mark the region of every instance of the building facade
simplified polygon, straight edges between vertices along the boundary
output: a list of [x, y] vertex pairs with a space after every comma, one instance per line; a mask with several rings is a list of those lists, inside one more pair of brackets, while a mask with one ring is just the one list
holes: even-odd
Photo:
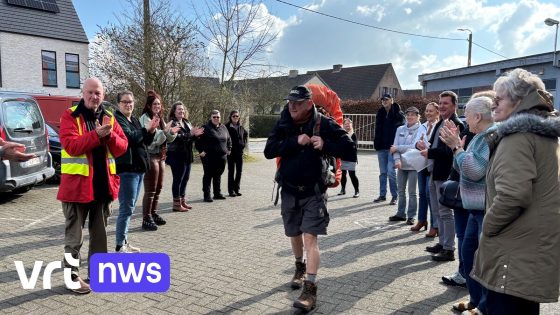
[[511, 59], [467, 67], [419, 75], [418, 79], [422, 87], [422, 96], [438, 93], [445, 90], [451, 90], [457, 93], [459, 97], [459, 103], [464, 104], [473, 93], [484, 90], [491, 89], [497, 78], [507, 72], [516, 68], [522, 68], [535, 74], [539, 75], [545, 84], [546, 90], [554, 96], [555, 106], [556, 110], [560, 108], [560, 103], [558, 91], [560, 88], [560, 67], [553, 66], [554, 54], [552, 53], [539, 54]]
[[88, 75], [88, 40], [71, 0], [52, 0], [47, 2], [35, 0], [29, 1], [19, 1], [7, 0], [0, 2], [0, 90], [17, 91], [39, 94], [77, 96], [81, 95], [81, 84]]

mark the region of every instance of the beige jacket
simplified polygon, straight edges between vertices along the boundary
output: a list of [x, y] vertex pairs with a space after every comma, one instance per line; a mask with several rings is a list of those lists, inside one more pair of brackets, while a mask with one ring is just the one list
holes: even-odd
[[483, 229], [471, 276], [489, 290], [537, 302], [553, 302], [558, 301], [560, 273], [560, 183], [559, 156], [560, 118], [553, 111], [552, 101], [546, 92], [537, 91], [530, 94], [522, 100], [510, 118], [499, 125], [497, 131], [490, 140], [491, 156], [487, 176], [486, 214], [483, 223]]

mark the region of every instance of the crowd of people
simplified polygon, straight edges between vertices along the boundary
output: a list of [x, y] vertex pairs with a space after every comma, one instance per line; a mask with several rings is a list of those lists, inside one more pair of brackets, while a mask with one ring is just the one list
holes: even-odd
[[[414, 233], [430, 228], [425, 237], [438, 238], [434, 245], [425, 248], [436, 262], [455, 261], [455, 248], [459, 260], [457, 273], [441, 277], [445, 284], [467, 286], [470, 299], [451, 306], [464, 314], [539, 314], [539, 303], [558, 301], [560, 274], [560, 183], [559, 159], [560, 118], [550, 95], [537, 75], [521, 69], [516, 69], [497, 79], [492, 90], [474, 94], [465, 106], [466, 125], [457, 116], [458, 96], [449, 90], [439, 94], [439, 102], [426, 104], [424, 124], [418, 107], [408, 107], [403, 111], [390, 94], [384, 94], [376, 119], [374, 143], [379, 163], [379, 194], [372, 203], [387, 202], [387, 180], [391, 197], [388, 204], [397, 206], [389, 221], [404, 221]], [[194, 158], [193, 147], [199, 152], [204, 172], [202, 180], [203, 200], [207, 202], [226, 199], [221, 189], [221, 176], [228, 165], [228, 196], [241, 196], [240, 184], [243, 165], [243, 152], [247, 142], [247, 130], [241, 125], [239, 111], [232, 111], [225, 125], [218, 110], [211, 111], [209, 122], [198, 128], [191, 124], [186, 106], [181, 102], [173, 103], [166, 118], [162, 98], [154, 91], [148, 91], [141, 117], [134, 117], [135, 99], [131, 91], [122, 91], [117, 96], [117, 109], [113, 112], [102, 104], [105, 89], [96, 77], [84, 81], [82, 100], [63, 114], [60, 127], [62, 150], [61, 182], [58, 194], [65, 218], [65, 252], [79, 260], [83, 230], [87, 218], [90, 238], [88, 255], [107, 252], [107, 219], [111, 214], [111, 202], [118, 199], [119, 209], [116, 225], [116, 253], [140, 252], [128, 241], [128, 228], [141, 190], [144, 185], [142, 230], [154, 231], [167, 223], [158, 211], [166, 163], [171, 167], [173, 211], [186, 212], [190, 210], [186, 190]], [[305, 86], [296, 86], [290, 90], [283, 110], [266, 143], [264, 154], [268, 159], [279, 158], [277, 179], [281, 187], [281, 212], [285, 234], [289, 238], [295, 261], [295, 271], [290, 287], [303, 290], [293, 306], [308, 311], [315, 309], [317, 298], [317, 275], [320, 263], [318, 236], [326, 234], [330, 219], [327, 207], [327, 183], [324, 177], [324, 155], [341, 159], [342, 178], [340, 195], [346, 194], [347, 174], [351, 179], [355, 198], [360, 196], [357, 168], [357, 140], [351, 119], [345, 119], [341, 127], [314, 103], [312, 91]], [[22, 161], [31, 157], [22, 154], [17, 144], [0, 142], [0, 156]], [[65, 267], [72, 269], [72, 280], [80, 283], [77, 293], [90, 293], [89, 284], [79, 276], [78, 267], [65, 262]], [[449, 187], [458, 187], [459, 204], [447, 203]], [[421, 165], [412, 160], [412, 156], [421, 157]]]
[[[107, 253], [107, 220], [111, 213], [111, 203], [118, 199], [119, 209], [116, 225], [116, 240], [115, 253], [132, 253], [141, 251], [129, 243], [128, 234], [129, 225], [143, 186], [142, 209], [143, 213], [142, 230], [153, 231], [166, 224], [166, 220], [159, 214], [159, 201], [163, 186], [165, 164], [169, 164], [173, 177], [171, 191], [173, 199], [172, 211], [186, 212], [193, 207], [187, 203], [186, 190], [193, 161], [193, 143], [199, 152], [204, 168], [203, 185], [204, 201], [210, 202], [214, 199], [226, 199], [220, 192], [220, 179], [225, 169], [226, 157], [232, 156], [228, 176], [231, 180], [228, 186], [231, 196], [241, 196], [240, 190], [243, 150], [247, 141], [247, 134], [240, 122], [238, 111], [231, 111], [228, 127], [221, 123], [219, 111], [213, 109], [210, 120], [204, 127], [195, 127], [190, 122], [187, 107], [181, 102], [174, 102], [166, 119], [163, 114], [165, 110], [161, 96], [154, 91], [148, 91], [140, 118], [134, 117], [135, 99], [131, 91], [123, 91], [117, 94], [117, 107], [114, 112], [102, 103], [104, 99], [104, 87], [98, 78], [87, 78], [83, 86], [83, 97], [79, 104], [65, 111], [62, 117], [59, 134], [62, 147], [61, 181], [57, 197], [61, 202], [65, 219], [65, 253], [70, 253], [74, 259], [80, 259], [80, 252], [83, 242], [82, 231], [88, 218], [89, 241], [88, 260], [93, 253]], [[22, 161], [29, 158], [16, 143], [0, 143], [1, 157]], [[88, 282], [79, 276], [79, 268], [64, 260], [65, 267], [71, 268], [73, 281], [81, 285], [72, 291], [82, 294], [91, 292]], [[210, 181], [213, 181], [213, 199], [210, 195]]]

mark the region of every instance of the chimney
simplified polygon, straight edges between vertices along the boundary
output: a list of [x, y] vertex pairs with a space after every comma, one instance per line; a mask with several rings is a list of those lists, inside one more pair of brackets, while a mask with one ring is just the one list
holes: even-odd
[[290, 78], [294, 78], [298, 76], [298, 70], [289, 70], [289, 72], [288, 77]]
[[342, 64], [336, 64], [334, 65], [333, 66], [333, 73], [336, 73], [341, 71], [343, 66]]

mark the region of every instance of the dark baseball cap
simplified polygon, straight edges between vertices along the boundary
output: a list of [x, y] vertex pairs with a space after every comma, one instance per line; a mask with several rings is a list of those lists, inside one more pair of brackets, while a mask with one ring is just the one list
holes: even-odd
[[385, 93], [384, 95], [383, 93], [382, 99], [391, 99], [393, 98], [391, 94], [387, 93]]
[[297, 101], [301, 101], [307, 99], [311, 99], [312, 95], [312, 92], [306, 87], [302, 85], [298, 86], [296, 86], [291, 89], [288, 96], [284, 98], [284, 100]]

